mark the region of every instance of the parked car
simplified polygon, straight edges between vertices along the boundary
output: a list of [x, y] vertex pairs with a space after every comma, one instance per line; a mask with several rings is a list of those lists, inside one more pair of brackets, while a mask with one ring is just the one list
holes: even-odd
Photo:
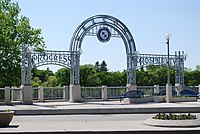
[[186, 89], [185, 89], [181, 91], [180, 94], [181, 96], [190, 97], [199, 97], [199, 94], [196, 92], [192, 90]]
[[136, 90], [131, 90], [125, 93], [120, 95], [120, 101], [121, 103], [122, 99], [127, 98], [139, 98], [144, 97], [144, 92]]
[[[154, 95], [165, 96], [166, 94], [166, 90], [163, 90], [158, 93], [154, 93]], [[177, 92], [174, 90], [172, 90], [172, 96], [177, 96]]]

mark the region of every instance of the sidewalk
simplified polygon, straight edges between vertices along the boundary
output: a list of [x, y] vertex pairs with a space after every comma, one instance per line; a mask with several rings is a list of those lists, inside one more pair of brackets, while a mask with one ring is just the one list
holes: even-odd
[[[177, 112], [189, 112], [200, 113], [200, 102], [193, 102], [171, 103], [159, 103], [137, 104], [124, 104], [117, 101], [103, 101], [99, 102], [89, 102], [81, 103], [59, 102], [51, 102], [35, 103], [32, 105], [16, 105], [10, 106], [0, 105], [0, 110], [10, 109], [15, 111], [17, 116], [15, 116], [9, 127], [5, 128], [0, 128], [0, 133], [6, 133], [21, 134], [30, 133], [32, 134], [37, 133], [48, 134], [77, 133], [75, 134], [81, 133], [88, 134], [93, 133], [104, 134], [102, 133], [111, 134], [113, 133], [118, 134], [129, 134], [133, 133], [142, 134], [171, 134], [169, 133], [178, 134], [200, 134], [200, 127], [185, 128], [167, 127], [157, 127], [145, 125], [143, 123], [144, 120], [110, 120], [102, 121], [104, 120], [90, 121], [85, 121], [81, 120], [73, 121], [63, 121], [61, 120], [54, 122], [51, 119], [38, 121], [34, 120], [28, 120], [32, 117], [39, 117], [37, 118], [47, 117], [47, 115], [54, 116], [52, 115], [64, 116], [62, 117], [72, 114], [76, 114], [76, 116], [82, 116], [79, 114], [96, 114], [94, 115], [103, 114], [132, 114], [137, 113], [137, 114], [147, 113], [168, 112], [166, 111]], [[27, 120], [16, 120], [23, 117]], [[20, 115], [29, 115], [27, 116], [18, 116]], [[41, 115], [39, 116], [33, 116], [35, 115]], [[133, 115], [138, 116], [140, 115]]]
[[80, 103], [60, 102], [41, 102], [43, 103], [36, 102], [32, 105], [14, 105], [12, 106], [0, 105], [0, 111], [8, 109], [13, 110], [14, 110], [16, 115], [53, 115], [57, 114], [57, 115], [78, 114], [133, 114], [152, 113], [167, 112], [171, 112], [178, 113], [183, 112], [181, 113], [187, 112], [196, 113], [200, 113], [200, 101], [194, 102], [190, 102], [170, 103], [155, 103], [135, 104], [125, 104], [121, 103], [118, 101], [100, 101], [98, 102], [88, 102]]

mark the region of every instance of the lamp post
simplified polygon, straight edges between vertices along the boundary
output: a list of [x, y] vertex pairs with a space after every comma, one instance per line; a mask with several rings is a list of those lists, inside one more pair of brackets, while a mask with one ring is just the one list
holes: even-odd
[[167, 33], [165, 38], [166, 38], [167, 52], [167, 63], [168, 71], [168, 75], [167, 84], [170, 85], [170, 61], [169, 54], [170, 56], [169, 51], [169, 41], [171, 38], [171, 34], [169, 33]]
[[166, 91], [167, 89], [166, 94], [166, 100], [168, 104], [170, 101], [170, 99], [172, 95], [172, 93], [170, 89], [171, 85], [170, 87], [170, 60], [169, 55], [170, 57], [169, 50], [169, 42], [171, 38], [171, 34], [169, 33], [167, 33], [165, 37], [166, 38], [167, 52], [167, 61], [168, 73], [167, 82]]

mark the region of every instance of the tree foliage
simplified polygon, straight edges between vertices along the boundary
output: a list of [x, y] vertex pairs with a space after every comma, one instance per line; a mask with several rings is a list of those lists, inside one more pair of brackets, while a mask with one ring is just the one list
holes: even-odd
[[47, 69], [48, 70], [41, 70], [35, 69], [33, 70], [32, 71], [32, 76], [33, 78], [38, 77], [41, 82], [42, 83], [46, 82], [50, 76], [53, 76], [54, 74], [52, 71]]
[[83, 86], [87, 86], [91, 84], [89, 84], [91, 80], [89, 80], [89, 77], [93, 75], [97, 72], [99, 71], [97, 70], [95, 70], [95, 66], [91, 65], [84, 65], [80, 66], [80, 84]]
[[56, 79], [57, 77], [58, 86], [63, 86], [71, 84], [70, 83], [70, 69], [66, 68], [63, 68], [59, 69], [55, 74]]
[[101, 73], [102, 72], [107, 72], [108, 70], [106, 62], [103, 60], [101, 64], [99, 69]]
[[193, 71], [189, 70], [191, 71], [185, 71], [185, 84], [189, 86], [191, 86], [196, 85], [196, 86], [200, 84], [200, 66], [198, 65], [197, 65], [195, 70]]
[[12, 85], [19, 86], [20, 84], [21, 71], [20, 68], [21, 68], [20, 64], [21, 60], [20, 56], [21, 52], [21, 45], [24, 44], [31, 44], [37, 49], [43, 49], [45, 46], [43, 39], [40, 35], [41, 33], [41, 29], [35, 29], [30, 26], [30, 21], [27, 17], [23, 16], [19, 16], [20, 10], [18, 3], [11, 2], [11, 0], [1, 0], [0, 7], [0, 67], [0, 87], [3, 87], [7, 85], [12, 86]]
[[[81, 65], [80, 68], [80, 85], [85, 87], [96, 86], [100, 86], [104, 85], [111, 86], [125, 86], [127, 83], [127, 75], [126, 70], [125, 70], [121, 72], [117, 71], [118, 72], [107, 72], [105, 71], [99, 72], [95, 70], [95, 65], [87, 64], [89, 65]], [[61, 68], [54, 75], [52, 71], [50, 70], [34, 70], [33, 73], [33, 77], [32, 82], [33, 86], [49, 86], [53, 87], [58, 86], [62, 86], [69, 85], [70, 83], [70, 69], [66, 68]], [[136, 71], [137, 79], [137, 85], [140, 86], [149, 86], [158, 85], [165, 86], [167, 82], [167, 71], [168, 71], [166, 66], [149, 66], [144, 69], [145, 68], [141, 68]], [[185, 85], [190, 86], [196, 86], [200, 84], [200, 71], [197, 67], [194, 71], [186, 69], [185, 74]], [[175, 71], [172, 67], [171, 69], [170, 76], [171, 84], [174, 85], [175, 83]]]

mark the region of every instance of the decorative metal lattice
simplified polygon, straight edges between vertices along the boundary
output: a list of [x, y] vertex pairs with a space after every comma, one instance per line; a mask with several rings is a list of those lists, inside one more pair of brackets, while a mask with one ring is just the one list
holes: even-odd
[[[136, 50], [135, 43], [132, 35], [128, 28], [118, 19], [114, 17], [107, 15], [97, 15], [87, 19], [79, 25], [75, 31], [71, 40], [70, 47], [70, 51], [77, 51], [81, 50], [81, 48], [82, 42], [85, 36], [97, 36], [100, 41], [105, 42], [109, 41], [109, 38], [112, 37], [122, 38], [123, 41], [125, 46], [127, 57], [127, 83], [132, 84], [136, 84], [136, 67], [135, 69], [136, 63], [131, 65], [131, 60], [132, 60], [130, 56], [132, 56]], [[79, 64], [80, 58], [79, 56], [73, 57], [78, 62], [73, 62], [71, 71], [71, 75], [73, 75], [72, 84], [80, 84], [80, 80], [79, 71], [80, 71]]]
[[[138, 62], [137, 63], [137, 68], [143, 67], [151, 65], [166, 65], [166, 67], [168, 63], [167, 61], [168, 55], [152, 54], [139, 54], [135, 56], [134, 56], [132, 61], [134, 65], [134, 61]], [[180, 84], [184, 84], [184, 62], [186, 59], [184, 52], [180, 53], [180, 51], [176, 52], [175, 51], [175, 55], [169, 55], [169, 62], [171, 67], [174, 67], [175, 71], [175, 83]]]
[[45, 51], [41, 53], [42, 52], [33, 52], [31, 55], [33, 66], [34, 67], [38, 67], [40, 66], [52, 64], [53, 65], [59, 65], [65, 67], [70, 67], [71, 63], [71, 55], [70, 51], [59, 51], [49, 50], [45, 50]]
[[[101, 42], [105, 43], [109, 41], [111, 37], [120, 38], [123, 40], [125, 47], [127, 58], [127, 84], [136, 84], [136, 70], [138, 67], [150, 65], [163, 65], [167, 64], [167, 55], [149, 54], [139, 54], [137, 53], [133, 37], [129, 30], [121, 21], [114, 17], [106, 15], [97, 15], [92, 17], [91, 17], [82, 22], [80, 26], [78, 26], [74, 33], [70, 43], [70, 51], [62, 51], [46, 50], [41, 53], [39, 52], [32, 51], [28, 48], [32, 45], [22, 45], [22, 69], [21, 67], [22, 77], [21, 84], [23, 85], [27, 84], [31, 84], [31, 70], [35, 67], [52, 64], [53, 65], [59, 65], [65, 67], [70, 67], [70, 84], [75, 84], [80, 85], [80, 56], [82, 52], [81, 48], [82, 42], [85, 36], [96, 36]], [[174, 66], [176, 73], [176, 83], [180, 84], [184, 84], [184, 65], [185, 57], [184, 53], [176, 52], [175, 55], [169, 55], [169, 61], [171, 66]]]

